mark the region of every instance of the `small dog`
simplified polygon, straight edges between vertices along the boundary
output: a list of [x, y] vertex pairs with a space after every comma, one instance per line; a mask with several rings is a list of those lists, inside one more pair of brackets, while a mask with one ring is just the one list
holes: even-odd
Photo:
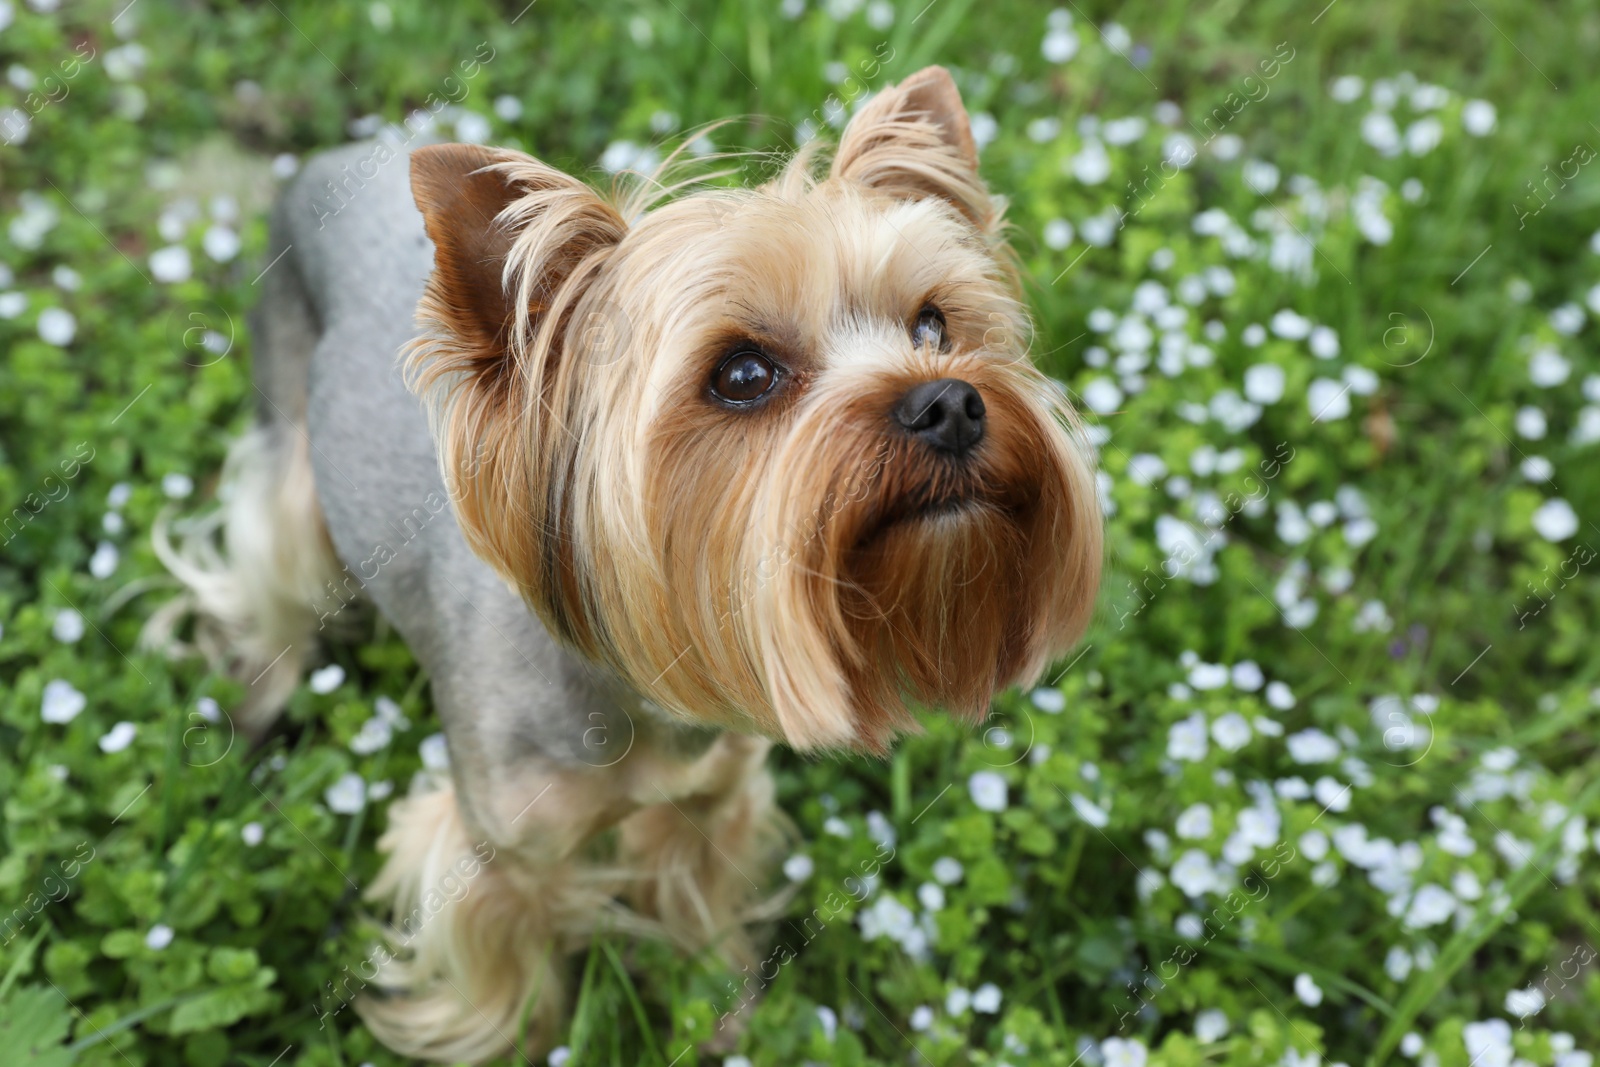
[[977, 722], [1000, 687], [1033, 679], [1082, 634], [1096, 596], [1103, 544], [1091, 455], [1062, 392], [1028, 363], [1029, 320], [958, 91], [943, 68], [928, 68], [875, 95], [850, 121], [824, 178], [810, 150], [758, 189], [649, 182], [611, 198], [520, 152], [451, 143], [399, 151], [359, 144], [311, 160], [275, 210], [264, 297], [252, 320], [260, 420], [231, 455], [220, 552], [203, 529], [177, 549], [158, 531], [158, 551], [191, 591], [199, 642], [250, 686], [237, 722], [257, 737], [295, 686], [318, 633], [359, 591], [401, 632], [428, 673], [451, 756], [453, 787], [395, 801], [373, 898], [392, 903], [398, 926], [358, 1010], [383, 1043], [404, 1054], [442, 1061], [481, 1060], [504, 1052], [529, 1008], [536, 1045], [559, 1032], [563, 955], [604, 925], [747, 961], [749, 921], [782, 828], [764, 758], [773, 739], [798, 749], [884, 751], [922, 705]]

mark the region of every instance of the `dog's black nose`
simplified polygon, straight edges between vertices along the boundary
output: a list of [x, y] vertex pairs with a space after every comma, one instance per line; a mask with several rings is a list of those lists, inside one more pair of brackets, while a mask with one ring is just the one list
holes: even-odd
[[905, 394], [894, 409], [895, 419], [905, 430], [937, 450], [959, 457], [965, 456], [984, 436], [985, 405], [977, 389], [965, 381], [946, 378], [917, 384]]

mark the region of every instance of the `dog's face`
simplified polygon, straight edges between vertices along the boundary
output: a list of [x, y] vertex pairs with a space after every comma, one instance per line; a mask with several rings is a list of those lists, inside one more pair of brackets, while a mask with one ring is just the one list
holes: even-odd
[[437, 253], [408, 370], [429, 405], [459, 520], [473, 548], [513, 583], [558, 637], [620, 672], [648, 698], [685, 717], [770, 734], [798, 747], [856, 747], [881, 752], [918, 702], [979, 719], [998, 687], [1033, 678], [1083, 631], [1098, 583], [1102, 539], [1090, 461], [1064, 398], [1027, 360], [1028, 329], [958, 96], [945, 71], [932, 67], [877, 95], [850, 123], [826, 180], [814, 180], [804, 159], [761, 189], [690, 192], [630, 221], [579, 182], [520, 154], [448, 144], [413, 156], [413, 186]]

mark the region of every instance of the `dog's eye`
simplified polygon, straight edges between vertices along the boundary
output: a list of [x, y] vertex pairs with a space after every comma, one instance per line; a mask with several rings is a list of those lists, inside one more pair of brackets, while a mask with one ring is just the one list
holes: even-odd
[[934, 305], [927, 305], [920, 311], [911, 332], [914, 348], [928, 348], [935, 351], [945, 351], [948, 347], [945, 335], [946, 324], [943, 314]]
[[730, 403], [743, 404], [757, 400], [771, 389], [777, 380], [777, 369], [771, 360], [760, 352], [746, 349], [734, 353], [723, 362], [714, 374], [713, 389], [718, 398]]

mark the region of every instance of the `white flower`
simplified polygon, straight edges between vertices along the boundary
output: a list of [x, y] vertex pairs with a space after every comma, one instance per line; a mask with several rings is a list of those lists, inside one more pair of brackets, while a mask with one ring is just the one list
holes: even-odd
[[785, 875], [791, 882], [801, 882], [810, 877], [814, 870], [814, 863], [810, 857], [802, 853], [798, 853], [789, 857], [784, 863], [782, 868]]
[[899, 942], [915, 929], [915, 915], [892, 895], [884, 894], [861, 912], [858, 921], [864, 940], [874, 940], [884, 937]]
[[1378, 390], [1380, 381], [1376, 373], [1368, 368], [1356, 365], [1349, 365], [1342, 370], [1341, 377], [1355, 395], [1370, 396]]
[[1251, 660], [1243, 660], [1234, 665], [1231, 672], [1232, 682], [1235, 688], [1245, 692], [1254, 692], [1260, 689], [1264, 682], [1264, 675], [1259, 665]]
[[1230, 673], [1224, 665], [1197, 662], [1190, 670], [1188, 677], [1188, 683], [1193, 689], [1205, 691], [1218, 689], [1228, 684]]
[[1204, 803], [1195, 803], [1186, 808], [1179, 816], [1175, 824], [1174, 831], [1178, 837], [1190, 840], [1200, 840], [1210, 836], [1213, 829], [1213, 816], [1211, 807]]
[[1513, 1059], [1513, 1051], [1511, 1041], [1511, 1027], [1505, 1020], [1496, 1018], [1480, 1022], [1468, 1023], [1463, 1029], [1463, 1041], [1470, 1060], [1471, 1067], [1510, 1067]]
[[1211, 1008], [1199, 1012], [1195, 1019], [1194, 1033], [1196, 1040], [1203, 1044], [1212, 1043], [1226, 1036], [1230, 1029], [1230, 1023], [1226, 1014], [1219, 1009]]
[[982, 810], [996, 813], [1005, 811], [1008, 806], [1008, 788], [1005, 779], [996, 771], [978, 771], [971, 776], [968, 783], [969, 793], [975, 805]]
[[1058, 689], [1040, 688], [1033, 691], [1030, 696], [1031, 702], [1042, 711], [1051, 714], [1058, 714], [1064, 710], [1066, 702], [1065, 696]]
[[169, 499], [183, 499], [192, 494], [194, 487], [193, 479], [188, 475], [181, 472], [172, 472], [164, 476], [161, 483], [163, 492]]
[[1072, 243], [1074, 236], [1074, 230], [1070, 222], [1064, 219], [1056, 218], [1047, 222], [1043, 230], [1043, 243], [1052, 250], [1060, 250], [1066, 248]]
[[1479, 99], [1475, 99], [1466, 102], [1462, 110], [1462, 118], [1463, 126], [1467, 133], [1475, 137], [1482, 137], [1492, 132], [1496, 124], [1496, 109], [1489, 102]]
[[1072, 174], [1078, 181], [1086, 185], [1094, 185], [1104, 182], [1110, 175], [1112, 168], [1111, 160], [1102, 143], [1097, 138], [1088, 138], [1071, 161]]
[[970, 1009], [972, 998], [971, 992], [962, 987], [953, 987], [947, 995], [945, 1002], [945, 1011], [952, 1016], [959, 1016]]
[[1336, 380], [1318, 377], [1311, 382], [1308, 391], [1308, 406], [1313, 422], [1342, 419], [1349, 415], [1351, 408], [1348, 396], [1351, 387]]
[[447, 744], [443, 734], [435, 733], [424, 739], [419, 746], [419, 755], [424, 766], [427, 770], [437, 773], [442, 773], [448, 770], [450, 763]]
[[156, 280], [169, 283], [179, 283], [185, 281], [191, 276], [192, 270], [190, 255], [187, 249], [178, 245], [171, 245], [153, 252], [149, 258], [149, 266]]
[[946, 901], [943, 889], [937, 883], [925, 882], [918, 887], [917, 896], [919, 901], [927, 911], [938, 911], [944, 908]]
[[380, 750], [388, 745], [392, 738], [392, 725], [382, 717], [374, 716], [366, 721], [356, 735], [351, 740], [348, 747], [358, 755], [369, 755]]
[[410, 722], [405, 716], [400, 705], [388, 696], [379, 696], [374, 702], [374, 710], [377, 718], [395, 729], [403, 731], [410, 728]]
[[1270, 322], [1270, 327], [1273, 333], [1280, 337], [1291, 340], [1307, 339], [1313, 328], [1310, 320], [1290, 309], [1285, 308], [1276, 312]]
[[494, 135], [489, 118], [471, 110], [462, 112], [455, 124], [455, 137], [458, 142], [473, 144], [484, 144]]
[[1540, 506], [1533, 514], [1532, 521], [1535, 530], [1548, 541], [1557, 542], [1565, 540], [1577, 532], [1579, 525], [1578, 517], [1569, 503], [1560, 498], [1552, 498]]
[[1309, 728], [1289, 735], [1285, 740], [1290, 756], [1294, 761], [1301, 764], [1324, 763], [1337, 759], [1341, 751], [1341, 746], [1337, 740], [1320, 729]]
[[1114, 1037], [1102, 1042], [1099, 1049], [1103, 1067], [1145, 1067], [1148, 1057], [1148, 1050], [1142, 1042], [1136, 1039], [1125, 1039]]
[[309, 686], [313, 693], [322, 694], [328, 694], [337, 689], [345, 681], [345, 671], [339, 664], [331, 664], [311, 673], [308, 682]]
[[1207, 724], [1204, 714], [1196, 713], [1176, 723], [1170, 728], [1167, 749], [1167, 757], [1176, 760], [1198, 761], [1204, 759], [1208, 751]]
[[630, 140], [623, 139], [612, 142], [604, 149], [599, 162], [602, 169], [612, 174], [630, 170], [643, 174], [653, 173], [659, 161], [654, 150], [647, 146], [642, 146]]
[[1228, 712], [1216, 720], [1211, 726], [1211, 737], [1223, 750], [1231, 752], [1239, 750], [1249, 743], [1252, 733], [1248, 720], [1242, 715], [1236, 712]]
[[43, 690], [41, 706], [41, 718], [45, 723], [60, 724], [69, 723], [86, 708], [86, 697], [69, 682], [57, 678], [47, 683]]
[[122, 751], [128, 747], [137, 735], [137, 727], [132, 722], [122, 721], [117, 723], [104, 735], [98, 741], [99, 748], [104, 752], [109, 754]]
[[174, 938], [174, 930], [166, 924], [156, 924], [147, 932], [145, 943], [148, 948], [154, 951], [161, 951], [170, 945]]
[[69, 311], [56, 307], [49, 307], [40, 312], [37, 323], [38, 334], [43, 341], [58, 347], [65, 347], [74, 339], [76, 332], [76, 319]]
[[1353, 102], [1361, 98], [1365, 88], [1363, 78], [1353, 75], [1346, 75], [1334, 79], [1330, 86], [1330, 95], [1336, 102], [1347, 103]]
[[1083, 821], [1096, 828], [1102, 828], [1108, 824], [1109, 820], [1108, 810], [1097, 805], [1087, 798], [1077, 793], [1072, 793], [1070, 800], [1077, 814]]
[[1271, 363], [1261, 363], [1250, 366], [1245, 372], [1243, 382], [1243, 389], [1245, 397], [1252, 402], [1264, 405], [1276, 403], [1284, 394], [1286, 376], [1282, 367]]
[[1529, 376], [1534, 385], [1543, 388], [1549, 388], [1564, 383], [1569, 376], [1571, 368], [1567, 360], [1554, 348], [1542, 345], [1529, 356]]
[[1190, 897], [1197, 897], [1209, 891], [1221, 888], [1221, 883], [1209, 857], [1199, 849], [1190, 849], [1181, 855], [1171, 869], [1169, 876], [1172, 883]]
[[1396, 945], [1389, 948], [1384, 964], [1385, 973], [1394, 981], [1403, 982], [1409, 975], [1413, 967], [1413, 959], [1411, 953], [1401, 946]]
[[56, 640], [69, 644], [77, 642], [84, 635], [86, 626], [85, 621], [80, 613], [73, 609], [67, 608], [57, 612], [52, 627], [52, 634]]
[[[520, 118], [523, 112], [523, 105], [520, 99], [512, 95], [504, 94], [495, 98], [493, 102], [493, 109], [497, 117], [506, 122], [514, 122]], [[652, 117], [652, 129], [656, 124]], [[669, 125], [667, 129], [672, 129]]]
[[1278, 186], [1280, 179], [1280, 170], [1270, 162], [1252, 159], [1245, 162], [1241, 168], [1241, 179], [1246, 188], [1263, 195], [1272, 193]]
[[970, 115], [970, 127], [972, 136], [976, 146], [980, 152], [998, 135], [999, 129], [997, 120], [987, 112], [981, 111]]
[[205, 234], [202, 243], [203, 249], [210, 258], [219, 263], [225, 263], [234, 259], [238, 254], [242, 245], [239, 235], [231, 228], [225, 225], [218, 224], [210, 227]]
[[355, 814], [365, 806], [366, 798], [365, 782], [358, 773], [347, 772], [325, 791], [324, 798], [328, 808], [338, 814]]
[[1311, 976], [1305, 973], [1300, 973], [1294, 980], [1294, 991], [1297, 998], [1303, 1003], [1311, 1007], [1319, 1006], [1323, 999], [1323, 992]]
[[994, 1014], [998, 1013], [1002, 999], [1002, 992], [994, 983], [985, 983], [972, 993], [972, 1008], [975, 1013]]
[[1426, 883], [1418, 889], [1412, 898], [1402, 921], [1408, 927], [1415, 929], [1430, 927], [1446, 921], [1456, 912], [1457, 900], [1448, 890], [1434, 883]]
[[914, 1031], [926, 1031], [932, 1026], [935, 1017], [932, 1009], [925, 1005], [920, 1005], [911, 1012], [909, 1018], [909, 1026]]
[[1349, 809], [1351, 787], [1340, 783], [1331, 777], [1322, 776], [1313, 784], [1313, 794], [1316, 800], [1326, 810], [1341, 812]]
[[1525, 1018], [1541, 1011], [1546, 1003], [1544, 994], [1536, 987], [1531, 986], [1525, 989], [1509, 991], [1505, 996], [1504, 1007], [1507, 1012], [1520, 1018]]
[[264, 838], [264, 831], [262, 826], [259, 822], [253, 821], [244, 825], [241, 829], [241, 838], [248, 847], [257, 847]]
[[938, 858], [933, 864], [931, 870], [935, 880], [944, 885], [953, 885], [960, 882], [964, 873], [963, 865], [956, 859], [947, 856]]
[[88, 563], [88, 569], [92, 576], [98, 579], [104, 579], [110, 576], [115, 570], [119, 561], [119, 553], [116, 546], [106, 541], [100, 541], [97, 546]]
[[1383, 111], [1373, 111], [1364, 116], [1361, 122], [1360, 129], [1362, 139], [1385, 156], [1393, 156], [1399, 153], [1401, 146], [1401, 136], [1398, 126], [1391, 115]]
[[850, 838], [853, 833], [851, 826], [841, 818], [837, 816], [830, 816], [823, 824], [824, 832], [840, 838]]
[[1189, 940], [1198, 940], [1204, 936], [1205, 930], [1203, 921], [1196, 915], [1192, 913], [1184, 913], [1175, 920], [1174, 927], [1179, 936]]
[[1127, 477], [1139, 486], [1148, 486], [1164, 477], [1167, 472], [1166, 466], [1159, 456], [1148, 453], [1138, 453], [1131, 457], [1127, 465]]
[[1529, 440], [1542, 440], [1547, 432], [1547, 420], [1543, 411], [1534, 406], [1523, 406], [1515, 413], [1514, 426], [1519, 436]]
[[1567, 302], [1560, 307], [1550, 310], [1550, 328], [1559, 334], [1570, 337], [1584, 327], [1584, 309], [1573, 302]]
[[1124, 398], [1122, 391], [1110, 380], [1103, 378], [1095, 378], [1084, 385], [1082, 392], [1083, 403], [1096, 414], [1108, 414], [1120, 408]]
[[1422, 156], [1433, 150], [1442, 141], [1443, 127], [1439, 120], [1431, 115], [1414, 121], [1405, 131], [1405, 142], [1407, 151], [1413, 156]]
[[1041, 50], [1043, 55], [1049, 62], [1057, 64], [1068, 62], [1078, 53], [1080, 45], [1079, 39], [1073, 30], [1064, 27], [1051, 30], [1043, 39]]

